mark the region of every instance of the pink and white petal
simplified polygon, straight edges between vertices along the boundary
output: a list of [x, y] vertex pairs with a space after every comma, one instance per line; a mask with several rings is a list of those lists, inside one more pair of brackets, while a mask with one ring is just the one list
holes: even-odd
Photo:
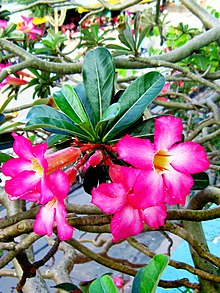
[[114, 213], [120, 209], [125, 205], [127, 198], [127, 193], [123, 185], [118, 183], [103, 183], [98, 186], [98, 188], [93, 188], [92, 193], [92, 200], [91, 202], [98, 207], [104, 212], [109, 214]]
[[186, 198], [190, 193], [190, 191], [193, 185], [193, 179], [190, 175], [176, 171], [175, 169], [172, 169], [172, 171], [167, 172], [163, 174], [164, 180], [164, 188], [165, 200], [164, 202], [168, 204], [180, 204], [184, 206], [186, 199]]
[[2, 172], [4, 175], [13, 177], [17, 175], [23, 171], [28, 170], [33, 170], [33, 168], [32, 164], [29, 160], [25, 160], [20, 158], [14, 158], [16, 159], [11, 159], [4, 163], [2, 167]]
[[41, 179], [37, 176], [36, 175], [34, 171], [24, 171], [22, 172], [13, 178], [9, 180], [6, 180], [5, 187], [6, 192], [11, 195], [16, 196], [22, 195], [27, 192], [27, 191], [32, 190], [36, 187], [40, 180]]
[[163, 116], [158, 118], [157, 119], [156, 117], [155, 122], [154, 143], [157, 150], [168, 150], [174, 143], [179, 142], [182, 140], [182, 135], [183, 127], [182, 120], [173, 116]]
[[50, 202], [46, 205], [41, 207], [40, 211], [39, 212], [36, 217], [36, 219], [34, 225], [34, 232], [37, 234], [42, 235], [46, 235], [51, 236], [53, 231], [54, 220], [55, 214], [55, 209], [54, 205]]
[[113, 236], [113, 242], [116, 242], [120, 240], [125, 239], [130, 236], [133, 236], [138, 234], [143, 230], [144, 224], [141, 217], [141, 211], [137, 209], [134, 209], [129, 205], [128, 204], [125, 206], [113, 216], [113, 217], [110, 224], [110, 229]]
[[160, 227], [161, 226], [163, 226], [167, 215], [166, 211], [167, 209], [165, 205], [164, 204], [162, 205], [156, 206], [145, 209], [144, 209], [142, 214], [144, 222], [150, 227], [156, 229]]
[[122, 159], [133, 166], [139, 169], [147, 169], [152, 168], [154, 155], [155, 155], [154, 145], [148, 139], [144, 139], [132, 137], [128, 135], [126, 135], [126, 136], [119, 140], [116, 146], [116, 149], [119, 155], [119, 158]]
[[55, 218], [57, 225], [58, 236], [61, 241], [68, 240], [72, 238], [74, 229], [67, 221], [66, 218], [67, 214], [65, 206], [63, 202], [59, 201], [57, 203]]
[[154, 170], [150, 170], [148, 171], [142, 171], [137, 178], [133, 189], [134, 193], [134, 197], [129, 197], [129, 201], [132, 206], [136, 208], [140, 208], [144, 209], [153, 206], [162, 204], [164, 201], [164, 194], [163, 179], [161, 175], [162, 174], [160, 174]]
[[49, 185], [52, 192], [57, 198], [59, 200], [65, 199], [70, 189], [70, 186], [67, 174], [60, 170], [48, 175]]
[[12, 136], [13, 136], [15, 140], [14, 143], [13, 148], [16, 154], [23, 159], [30, 160], [32, 160], [34, 157], [32, 148], [32, 144], [31, 141], [24, 137], [19, 135], [14, 132], [13, 131]]
[[205, 153], [204, 147], [196, 143], [192, 142], [183, 142], [185, 143], [181, 143], [174, 146], [169, 150], [169, 154], [173, 155], [173, 158], [171, 164], [177, 171], [184, 173], [192, 174], [197, 173], [204, 171], [209, 167], [209, 163], [206, 152]]

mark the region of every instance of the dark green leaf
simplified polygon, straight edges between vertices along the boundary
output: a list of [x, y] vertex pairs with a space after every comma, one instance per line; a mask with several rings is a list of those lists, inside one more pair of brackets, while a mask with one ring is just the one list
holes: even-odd
[[139, 270], [133, 282], [132, 291], [132, 293], [155, 293], [161, 275], [167, 266], [168, 264], [168, 257], [162, 254], [158, 254], [151, 260], [149, 264]]
[[77, 95], [80, 100], [83, 107], [86, 113], [89, 118], [89, 119], [92, 123], [92, 125], [95, 125], [94, 120], [94, 113], [91, 107], [89, 100], [87, 98], [85, 88], [83, 84], [81, 82], [74, 87], [74, 91], [75, 91]]
[[92, 282], [92, 283], [89, 288], [89, 293], [118, 293], [117, 287], [115, 285], [111, 277], [107, 275], [105, 275], [101, 277]]
[[130, 85], [124, 92], [121, 96], [118, 102], [120, 105], [120, 112], [118, 116], [119, 118], [108, 123], [106, 133], [102, 141], [107, 141], [113, 138], [124, 130], [131, 125], [141, 117], [146, 108], [161, 91], [163, 87], [165, 82], [165, 78], [158, 72], [150, 72], [143, 75], [131, 83]]
[[76, 125], [65, 115], [59, 112], [51, 107], [44, 105], [37, 105], [39, 106], [34, 106], [29, 112], [27, 116], [28, 122], [26, 125], [26, 130], [31, 129], [44, 128], [55, 133], [60, 133], [66, 135], [75, 135], [79, 137], [79, 138], [83, 138], [90, 141], [90, 137]]
[[71, 120], [86, 132], [89, 136], [94, 135], [94, 131], [91, 123], [86, 114], [79, 98], [77, 94], [74, 90], [72, 86], [68, 85], [64, 85], [61, 89], [55, 93], [54, 94], [54, 98], [57, 105], [63, 113], [67, 115]]
[[61, 289], [67, 292], [74, 293], [81, 293], [82, 291], [75, 285], [71, 283], [63, 283], [59, 284], [55, 286], [51, 286], [51, 288]]
[[192, 176], [194, 180], [194, 184], [192, 188], [194, 190], [201, 190], [205, 188], [209, 185], [209, 177], [206, 172], [203, 172], [199, 173], [190, 175]]
[[4, 153], [0, 152], [0, 163], [3, 163], [7, 161], [13, 157], [9, 155]]
[[4, 134], [0, 134], [0, 150], [7, 149], [12, 147], [14, 142], [14, 138], [12, 137], [11, 133], [2, 133]]
[[93, 50], [89, 51], [85, 57], [82, 71], [84, 84], [86, 91], [87, 97], [89, 101], [94, 113], [95, 123], [102, 119], [103, 114], [109, 106], [112, 98], [114, 82], [114, 73], [115, 73], [113, 61], [111, 55], [108, 50], [102, 47], [100, 47]]
[[103, 116], [101, 120], [97, 123], [96, 128], [96, 132], [98, 132], [98, 130], [103, 123], [104, 123], [115, 118], [118, 114], [120, 110], [120, 106], [119, 103], [113, 103], [115, 104], [111, 104], [106, 110], [103, 114]]
[[103, 183], [105, 183], [108, 177], [106, 166], [100, 166], [94, 167], [90, 166], [87, 170], [84, 177], [83, 186], [86, 193], [91, 194], [91, 192], [93, 188], [98, 186], [98, 184]]

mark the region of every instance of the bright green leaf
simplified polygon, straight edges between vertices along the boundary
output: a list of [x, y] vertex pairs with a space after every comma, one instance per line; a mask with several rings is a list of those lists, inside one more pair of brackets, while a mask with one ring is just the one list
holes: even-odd
[[117, 287], [115, 285], [111, 277], [107, 275], [105, 275], [97, 279], [92, 282], [89, 288], [89, 293], [118, 293]]
[[168, 257], [163, 254], [157, 254], [149, 263], [149, 264], [139, 270], [133, 282], [132, 291], [132, 293], [155, 293], [158, 283], [163, 272], [167, 266], [168, 264]]

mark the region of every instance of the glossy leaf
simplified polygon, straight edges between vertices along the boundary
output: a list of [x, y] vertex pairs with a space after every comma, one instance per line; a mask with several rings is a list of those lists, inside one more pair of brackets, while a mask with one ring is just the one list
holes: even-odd
[[9, 155], [4, 153], [0, 152], [0, 163], [3, 163], [11, 159], [13, 157]]
[[89, 120], [84, 110], [80, 100], [77, 94], [74, 90], [72, 86], [68, 85], [64, 85], [61, 89], [55, 93], [54, 94], [54, 98], [57, 105], [63, 113], [67, 115], [71, 120], [86, 132], [94, 135], [94, 131], [90, 121]]
[[150, 72], [146, 74], [133, 81], [130, 85], [123, 93], [119, 99], [118, 103], [120, 104], [120, 112], [118, 116], [116, 116], [120, 118], [109, 122], [107, 126], [107, 130], [105, 135], [102, 141], [107, 141], [113, 138], [123, 131], [139, 119], [147, 107], [161, 91], [163, 87], [165, 82], [165, 78], [158, 72]]
[[95, 125], [94, 118], [94, 113], [91, 107], [89, 100], [87, 99], [86, 92], [84, 85], [81, 82], [74, 87], [74, 90], [79, 98], [82, 105], [88, 117], [92, 124], [93, 125]]
[[108, 50], [102, 47], [100, 47], [93, 50], [89, 51], [85, 57], [82, 71], [84, 84], [87, 96], [94, 113], [94, 118], [95, 124], [102, 119], [104, 113], [110, 104], [113, 92], [114, 78], [115, 71], [113, 61], [111, 55]]
[[96, 131], [97, 133], [102, 124], [104, 123], [115, 118], [118, 114], [120, 110], [120, 106], [119, 103], [113, 103], [115, 104], [111, 104], [103, 114], [103, 116], [101, 120], [97, 123], [96, 127]]
[[34, 106], [29, 112], [27, 116], [28, 122], [25, 129], [27, 130], [32, 129], [43, 128], [55, 133], [58, 133], [66, 135], [75, 135], [79, 137], [88, 140], [92, 139], [85, 132], [76, 125], [65, 115], [59, 112], [51, 107], [44, 105], [37, 105], [39, 106]]
[[209, 180], [209, 176], [205, 172], [202, 172], [194, 174], [190, 175], [192, 176], [194, 180], [194, 184], [192, 188], [194, 190], [200, 190], [206, 188], [210, 184]]
[[107, 275], [105, 275], [93, 281], [89, 288], [89, 293], [110, 293], [108, 292], [114, 293], [118, 293], [118, 290], [113, 281], [111, 277]]
[[67, 292], [74, 293], [81, 293], [82, 291], [75, 285], [71, 283], [63, 283], [53, 286], [50, 287], [52, 288], [61, 289]]
[[168, 264], [168, 257], [162, 254], [157, 254], [149, 263], [149, 264], [139, 270], [133, 282], [132, 291], [130, 292], [135, 293], [155, 293], [161, 275], [167, 266]]

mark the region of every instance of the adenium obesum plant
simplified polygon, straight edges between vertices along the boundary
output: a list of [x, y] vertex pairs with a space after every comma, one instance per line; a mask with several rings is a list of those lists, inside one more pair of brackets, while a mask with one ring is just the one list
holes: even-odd
[[28, 39], [31, 40], [35, 40], [37, 39], [37, 35], [42, 36], [43, 32], [43, 30], [42, 29], [37, 27], [33, 22], [33, 18], [32, 17], [30, 18], [23, 16], [21, 16], [23, 20], [22, 24], [17, 29], [21, 31], [26, 34], [28, 34]]
[[6, 183], [5, 188], [10, 200], [20, 199], [38, 202], [42, 206], [34, 224], [34, 231], [38, 234], [52, 236], [54, 220], [56, 222], [58, 237], [62, 240], [71, 239], [74, 230], [68, 223], [66, 219], [67, 214], [64, 201], [68, 194], [70, 187], [74, 182], [77, 174], [77, 170], [85, 171], [96, 166], [106, 166], [109, 171], [109, 180], [92, 189], [92, 203], [101, 209], [104, 213], [113, 214], [110, 227], [115, 242], [140, 233], [143, 229], [145, 223], [149, 226], [156, 229], [164, 225], [166, 214], [166, 204], [185, 204], [186, 199], [193, 185], [193, 179], [190, 174], [202, 172], [209, 167], [209, 162], [203, 147], [193, 142], [182, 142], [182, 135], [183, 127], [181, 119], [171, 116], [163, 116], [155, 119], [154, 143], [147, 139], [138, 138], [126, 135], [119, 140], [116, 145], [107, 145], [103, 143], [83, 143], [75, 139], [72, 146], [47, 155], [47, 143], [34, 145], [26, 138], [15, 133], [12, 134], [15, 140], [13, 148], [18, 157], [7, 161], [1, 169], [4, 174], [11, 177]]

